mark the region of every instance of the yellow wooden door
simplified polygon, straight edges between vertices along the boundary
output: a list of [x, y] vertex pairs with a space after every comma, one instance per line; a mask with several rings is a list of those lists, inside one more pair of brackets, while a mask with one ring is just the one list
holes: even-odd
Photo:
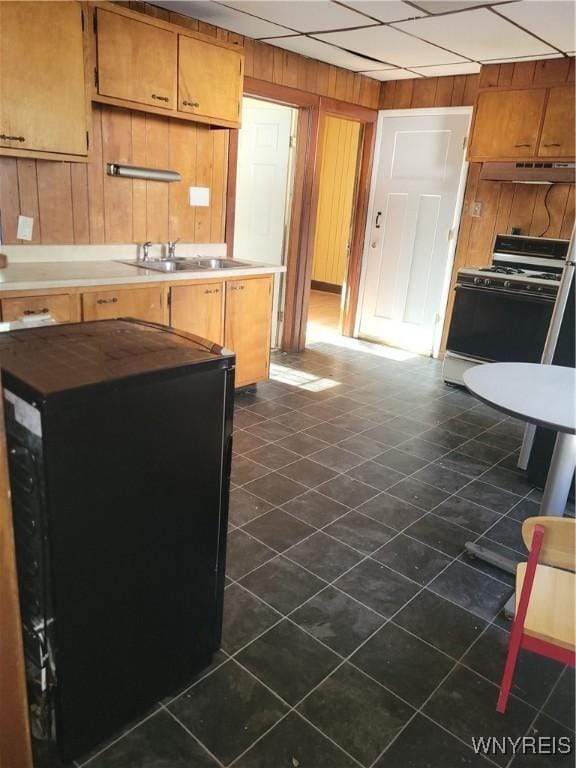
[[243, 80], [242, 76], [243, 58], [239, 52], [189, 37], [180, 35], [179, 40], [178, 69], [178, 111], [239, 123]]
[[223, 344], [224, 303], [223, 299], [224, 283], [211, 283], [207, 284], [180, 286], [172, 286], [170, 296], [170, 324], [175, 328], [186, 331], [218, 344]]
[[8, 148], [80, 155], [87, 155], [87, 105], [85, 89], [82, 19], [80, 2], [0, 2], [0, 146]]
[[482, 92], [477, 101], [473, 131], [469, 154], [470, 159], [477, 160], [487, 159], [500, 160], [536, 157], [538, 133], [543, 118], [546, 88], [518, 90]]
[[139, 288], [114, 291], [101, 291], [82, 294], [83, 321], [89, 321], [111, 319], [122, 317], [130, 317], [160, 323], [164, 322], [164, 315], [162, 301], [162, 292], [160, 288]]
[[538, 153], [538, 157], [559, 157], [574, 158], [575, 152], [575, 99], [574, 84], [550, 88]]
[[361, 132], [361, 123], [354, 121], [331, 116], [326, 116], [322, 139], [318, 210], [317, 215], [314, 250], [312, 280], [342, 287], [345, 280], [349, 251], [349, 245], [353, 218], [358, 161]]
[[101, 95], [169, 109], [176, 109], [177, 47], [177, 34], [131, 18], [98, 8], [97, 17], [98, 91]]
[[267, 379], [269, 370], [272, 299], [272, 276], [253, 279], [226, 281], [225, 329], [225, 346], [236, 353], [236, 361], [235, 387], [240, 387]]

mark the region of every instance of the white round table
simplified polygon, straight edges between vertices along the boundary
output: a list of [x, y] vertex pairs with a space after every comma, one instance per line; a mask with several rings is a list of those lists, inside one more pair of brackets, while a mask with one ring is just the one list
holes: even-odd
[[557, 435], [541, 507], [541, 514], [560, 516], [564, 513], [576, 465], [576, 369], [566, 367], [525, 363], [491, 363], [476, 366], [464, 372], [464, 381], [468, 389], [481, 400], [496, 409], [524, 421], [556, 431]]

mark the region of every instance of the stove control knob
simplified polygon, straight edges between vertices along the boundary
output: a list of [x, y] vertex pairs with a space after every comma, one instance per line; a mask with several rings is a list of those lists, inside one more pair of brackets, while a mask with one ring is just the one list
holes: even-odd
[[538, 292], [542, 292], [543, 290], [543, 286], [538, 286], [537, 290]]
[[531, 285], [530, 284], [526, 284], [525, 286], [525, 290], [529, 291], [531, 289]]
[[504, 288], [510, 288], [511, 284], [511, 281], [507, 280], [505, 280], [503, 284]]
[[489, 286], [491, 284], [491, 280], [489, 278], [485, 278], [487, 279], [484, 279], [484, 285]]
[[482, 281], [481, 278], [477, 277], [476, 276], [473, 280], [473, 282], [475, 285], [479, 285]]

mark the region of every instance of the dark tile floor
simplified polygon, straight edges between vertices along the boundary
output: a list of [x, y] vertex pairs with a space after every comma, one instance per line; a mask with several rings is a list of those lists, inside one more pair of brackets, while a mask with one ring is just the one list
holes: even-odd
[[523, 426], [441, 382], [439, 362], [421, 357], [398, 362], [370, 352], [318, 343], [301, 355], [273, 355], [273, 380], [237, 397], [223, 648], [209, 671], [175, 699], [162, 702], [146, 719], [79, 765], [101, 768], [361, 768], [445, 768], [495, 766], [558, 768], [573, 765], [574, 755], [481, 757], [472, 751], [472, 736], [574, 736], [574, 673], [551, 661], [523, 652], [507, 714], [497, 715], [495, 706], [509, 626], [501, 611], [512, 590], [510, 577], [463, 554], [465, 541], [481, 541], [515, 557], [524, 552], [519, 531], [524, 518], [538, 513], [540, 495], [514, 466]]

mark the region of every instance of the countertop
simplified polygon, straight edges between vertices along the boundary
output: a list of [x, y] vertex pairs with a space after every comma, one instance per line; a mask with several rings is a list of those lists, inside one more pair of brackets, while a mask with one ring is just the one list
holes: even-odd
[[284, 272], [287, 269], [283, 266], [251, 262], [249, 266], [240, 268], [188, 271], [165, 273], [112, 261], [94, 261], [15, 262], [4, 269], [0, 269], [0, 292], [109, 285], [133, 284], [151, 282], [169, 282], [203, 280], [214, 278], [238, 278]]

